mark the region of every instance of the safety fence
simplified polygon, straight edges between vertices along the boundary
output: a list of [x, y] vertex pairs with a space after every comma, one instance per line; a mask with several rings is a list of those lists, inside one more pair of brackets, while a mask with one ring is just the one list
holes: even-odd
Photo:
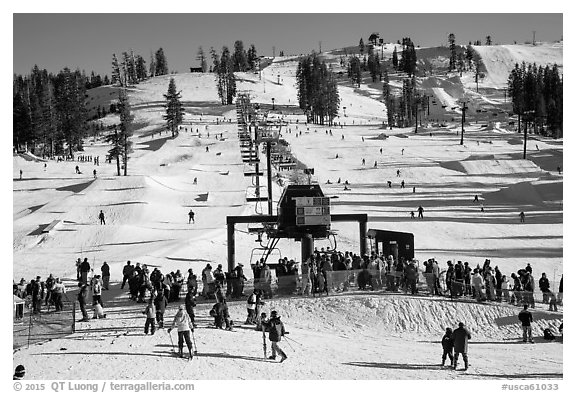
[[[63, 311], [55, 311], [53, 306], [43, 306], [40, 312], [34, 313], [30, 304], [24, 303], [21, 306], [17, 304], [13, 318], [13, 349], [19, 348], [54, 339], [63, 337], [73, 333], [73, 327], [75, 308], [74, 303], [67, 299], [63, 301]], [[69, 298], [74, 300], [74, 297]]]

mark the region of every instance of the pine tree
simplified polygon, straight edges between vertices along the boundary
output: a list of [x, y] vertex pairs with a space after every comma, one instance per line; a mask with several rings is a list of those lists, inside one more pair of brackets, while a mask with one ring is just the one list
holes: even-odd
[[449, 44], [450, 53], [449, 66], [449, 71], [456, 69], [456, 54], [455, 35], [452, 33], [450, 33], [448, 38]]
[[124, 176], [127, 176], [127, 171], [129, 155], [132, 151], [132, 142], [129, 138], [133, 135], [132, 124], [134, 117], [131, 113], [131, 108], [127, 94], [124, 89], [120, 89], [119, 96], [118, 109], [120, 120], [119, 131], [119, 141], [124, 169]]
[[355, 56], [352, 56], [349, 62], [350, 72], [350, 77], [352, 81], [353, 84], [360, 86], [362, 80], [361, 73], [361, 64], [359, 58]]
[[460, 52], [459, 54], [458, 52], [457, 63], [457, 67], [459, 74], [460, 72], [460, 77], [462, 77], [462, 74], [464, 70], [465, 66], [464, 56], [462, 52]]
[[155, 56], [155, 75], [166, 75], [169, 73], [168, 68], [166, 57], [164, 53], [163, 48], [160, 48], [156, 51]]
[[477, 86], [477, 93], [479, 90], [479, 86], [478, 88], [479, 80], [482, 76], [483, 75], [481, 71], [481, 60], [479, 55], [475, 54], [473, 59], [475, 74], [474, 73], [475, 82]]
[[121, 176], [120, 167], [120, 158], [122, 154], [122, 150], [121, 143], [122, 139], [118, 130], [118, 125], [115, 124], [111, 133], [107, 135], [105, 139], [107, 143], [112, 144], [112, 149], [108, 150], [108, 154], [111, 161], [113, 158], [116, 162], [117, 170], [117, 176]]
[[397, 70], [399, 66], [398, 55], [397, 50], [395, 45], [392, 56], [392, 63], [394, 70]]
[[121, 72], [121, 76], [123, 80], [123, 86], [127, 86], [131, 84], [132, 84], [132, 82], [129, 76], [129, 62], [130, 64], [129, 56], [127, 52], [122, 52]]
[[465, 57], [467, 64], [469, 70], [472, 69], [472, 64], [474, 57], [474, 50], [471, 45], [468, 45], [466, 49]]
[[109, 79], [108, 75], [105, 75], [103, 81], [103, 85], [105, 85], [106, 86], [111, 84], [111, 83]]
[[247, 55], [244, 49], [242, 40], [236, 40], [234, 46], [234, 53], [232, 58], [233, 64], [233, 71], [238, 72], [245, 72], [248, 68]]
[[147, 71], [145, 61], [142, 56], [138, 55], [137, 54], [136, 61], [136, 76], [137, 80], [141, 81], [147, 79]]
[[155, 55], [151, 52], [150, 57], [150, 69], [149, 71], [150, 77], [154, 77], [157, 75], [156, 72], [156, 59]]
[[233, 103], [233, 99], [236, 94], [236, 83], [234, 73], [234, 61], [230, 55], [228, 48], [224, 45], [222, 52], [216, 71], [217, 73], [217, 84], [218, 94], [221, 100], [222, 105], [229, 105]]
[[489, 35], [487, 36], [486, 37], [486, 45], [488, 46], [492, 45], [492, 40], [490, 35]]
[[208, 67], [207, 64], [206, 57], [203, 49], [202, 46], [200, 46], [197, 53], [196, 60], [198, 60], [200, 63], [201, 68], [203, 73], [207, 72]]
[[212, 59], [212, 71], [217, 73], [219, 68], [219, 63], [220, 63], [218, 55], [216, 51], [212, 46], [210, 49], [210, 55]]
[[178, 127], [182, 122], [183, 119], [184, 109], [180, 100], [181, 98], [181, 92], [177, 92], [176, 88], [176, 84], [174, 78], [170, 78], [167, 94], [164, 95], [166, 102], [165, 106], [166, 110], [166, 114], [162, 117], [166, 120], [166, 125], [168, 129], [172, 133], [172, 137], [176, 137]]
[[256, 49], [254, 44], [251, 44], [247, 54], [247, 58], [248, 66], [250, 70], [255, 70], [257, 67], [258, 61], [258, 57]]
[[364, 43], [363, 38], [361, 38], [359, 44], [359, 49], [360, 55], [363, 55], [364, 53], [365, 47]]
[[118, 84], [123, 87], [123, 82], [122, 80], [120, 68], [117, 58], [115, 54], [113, 54], [112, 63], [112, 81], [111, 79], [112, 84]]

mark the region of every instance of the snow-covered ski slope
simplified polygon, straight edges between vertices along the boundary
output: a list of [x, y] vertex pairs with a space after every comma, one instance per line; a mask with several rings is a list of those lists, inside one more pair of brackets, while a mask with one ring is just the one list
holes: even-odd
[[[527, 160], [521, 160], [521, 135], [503, 130], [486, 130], [478, 125], [466, 126], [465, 145], [459, 145], [458, 123], [447, 127], [386, 130], [379, 127], [386, 117], [385, 106], [361, 90], [342, 86], [340, 118], [343, 127], [307, 125], [296, 105], [295, 61], [278, 58], [261, 74], [239, 73], [238, 91], [248, 91], [254, 103], [275, 104], [292, 123], [282, 133], [296, 159], [315, 169], [314, 179], [332, 199], [333, 213], [368, 213], [370, 228], [414, 232], [417, 260], [435, 257], [444, 268], [446, 260], [464, 260], [475, 266], [488, 258], [507, 275], [531, 263], [536, 278], [546, 271], [555, 291], [563, 268], [563, 178], [555, 169], [563, 160], [563, 141], [530, 137]], [[121, 279], [122, 266], [129, 260], [160, 268], [164, 272], [193, 269], [197, 273], [208, 263], [226, 265], [226, 216], [266, 212], [266, 204], [246, 203], [246, 193], [253, 191], [253, 180], [243, 174], [251, 168], [242, 162], [237, 134], [235, 106], [220, 106], [213, 75], [175, 74], [176, 83], [186, 107], [185, 124], [176, 139], [162, 132], [163, 97], [170, 77], [153, 78], [129, 90], [135, 117], [134, 151], [129, 162], [129, 177], [115, 176], [116, 165], [103, 162], [109, 146], [101, 139], [86, 139], [85, 154], [100, 157], [100, 167], [87, 162], [45, 162], [28, 155], [13, 157], [13, 278], [29, 280], [39, 274], [75, 278], [75, 259], [87, 257], [98, 273], [103, 261], [110, 263], [113, 282]], [[267, 305], [283, 314], [293, 338], [304, 345], [288, 352], [290, 359], [283, 364], [283, 377], [291, 379], [442, 379], [534, 375], [558, 378], [562, 372], [562, 345], [555, 343], [532, 346], [514, 345], [519, 333], [514, 308], [391, 295], [352, 294], [321, 299], [279, 299]], [[141, 309], [115, 287], [104, 295], [110, 317], [80, 326], [76, 335], [16, 352], [14, 364], [26, 363], [31, 378], [124, 378], [145, 379], [186, 378], [184, 367], [194, 367], [194, 375], [213, 380], [224, 377], [217, 370], [225, 366], [225, 378], [276, 379], [277, 365], [261, 362], [261, 335], [241, 327], [231, 333], [208, 329], [208, 304], [198, 308], [202, 328], [196, 330], [200, 356], [192, 365], [171, 364], [169, 339], [163, 331], [152, 337], [143, 337]], [[478, 343], [471, 348], [473, 370], [462, 376], [439, 368], [440, 340], [444, 327], [455, 325], [459, 319], [469, 324]], [[256, 243], [245, 226], [236, 225], [236, 260], [248, 267]], [[337, 249], [358, 251], [357, 223], [332, 225], [338, 233]], [[278, 244], [282, 255], [299, 260], [300, 244], [283, 240]], [[563, 314], [548, 314], [539, 307], [544, 319], [537, 326], [558, 325]], [[232, 318], [240, 322], [245, 318], [245, 303], [231, 304]], [[409, 212], [423, 205], [425, 220], [411, 220]], [[55, 219], [62, 223], [47, 234], [41, 231]], [[282, 188], [274, 182], [273, 199], [277, 202]], [[103, 209], [107, 225], [98, 225], [97, 215]], [[196, 212], [196, 224], [188, 224], [188, 210]], [[519, 224], [519, 211], [526, 212], [526, 224]], [[171, 305], [166, 318], [170, 319], [177, 306]], [[94, 356], [85, 357], [87, 341]], [[330, 245], [327, 241], [317, 241], [318, 248]], [[350, 191], [344, 191], [343, 181], [348, 180]], [[78, 164], [83, 174], [73, 173]], [[472, 202], [477, 194], [482, 204]], [[132, 367], [124, 367], [128, 358]]]
[[479, 53], [487, 71], [486, 75], [482, 82], [481, 86], [501, 89], [507, 87], [508, 76], [510, 72], [514, 67], [517, 62], [520, 66], [524, 62], [528, 64], [536, 63], [537, 66], [550, 66], [557, 64], [561, 73], [563, 68], [563, 42], [557, 43], [538, 43], [534, 46], [530, 44], [507, 45], [473, 46], [474, 50]]

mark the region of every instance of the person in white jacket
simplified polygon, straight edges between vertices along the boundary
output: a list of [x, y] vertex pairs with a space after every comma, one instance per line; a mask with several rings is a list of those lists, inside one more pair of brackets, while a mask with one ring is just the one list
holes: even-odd
[[484, 280], [478, 269], [475, 269], [475, 272], [472, 278], [472, 284], [475, 290], [476, 298], [479, 302], [480, 301], [485, 297], [483, 291], [484, 284]]
[[181, 304], [177, 313], [174, 318], [171, 328], [168, 329], [168, 333], [170, 334], [172, 329], [177, 326], [178, 336], [179, 357], [183, 357], [183, 344], [185, 340], [188, 349], [190, 358], [192, 358], [192, 344], [190, 336], [193, 330], [193, 326], [192, 322], [185, 309], [185, 305]]

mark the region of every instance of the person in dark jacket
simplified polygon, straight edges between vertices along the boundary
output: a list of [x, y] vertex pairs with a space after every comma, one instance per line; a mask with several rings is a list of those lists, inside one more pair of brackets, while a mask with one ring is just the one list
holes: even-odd
[[542, 277], [539, 280], [539, 287], [543, 295], [543, 303], [548, 305], [549, 299], [551, 296], [550, 288], [550, 284], [548, 278], [547, 278], [545, 273], [542, 273]]
[[164, 327], [164, 315], [166, 308], [168, 305], [168, 299], [164, 296], [164, 292], [161, 290], [157, 292], [154, 298], [154, 304], [156, 311], [156, 321], [158, 324], [158, 328], [161, 329]]
[[523, 342], [531, 341], [529, 343], [534, 343], [532, 335], [531, 323], [533, 322], [532, 312], [528, 311], [528, 305], [524, 303], [523, 310], [519, 313], [518, 317], [521, 322], [523, 333]]
[[455, 329], [451, 336], [454, 343], [454, 355], [453, 368], [455, 371], [457, 366], [459, 355], [461, 352], [465, 367], [464, 370], [465, 372], [468, 368], [468, 357], [467, 353], [468, 345], [468, 340], [471, 339], [471, 334], [466, 328], [463, 322], [459, 322], [459, 328]]
[[443, 349], [442, 360], [442, 366], [446, 365], [445, 364], [446, 358], [448, 356], [450, 360], [450, 366], [452, 367], [454, 363], [453, 351], [454, 347], [454, 342], [452, 338], [452, 333], [453, 333], [452, 329], [448, 327], [445, 332], [445, 335], [443, 336], [441, 341]]
[[86, 285], [79, 284], [80, 286], [80, 290], [78, 294], [78, 299], [83, 318], [79, 321], [81, 322], [85, 322], [90, 321], [90, 319], [86, 310], [86, 305], [88, 294], [88, 286]]
[[188, 288], [188, 291], [185, 297], [185, 307], [187, 312], [194, 327], [196, 327], [195, 323], [195, 319], [194, 308], [196, 306], [196, 302], [193, 288]]
[[81, 284], [85, 286], [88, 282], [88, 273], [90, 272], [91, 268], [91, 267], [88, 261], [88, 258], [84, 258], [84, 261], [80, 264]]
[[131, 265], [131, 261], [127, 261], [127, 264], [124, 266], [123, 271], [123, 280], [121, 285], [121, 289], [124, 289], [124, 287], [127, 281], [132, 277], [132, 272], [134, 271], [134, 267], [135, 266]]
[[223, 322], [226, 326], [226, 330], [232, 330], [230, 318], [227, 305], [225, 301], [221, 302], [214, 304], [214, 305], [210, 312], [210, 316], [214, 317], [214, 321], [216, 328], [222, 329]]
[[277, 344], [281, 341], [281, 337], [286, 334], [285, 329], [283, 323], [275, 310], [274, 309], [271, 313], [270, 319], [266, 322], [262, 323], [269, 332], [269, 339], [272, 344], [272, 355], [268, 358], [273, 360], [276, 358], [276, 354], [279, 354], [281, 357], [280, 363], [287, 359], [287, 356], [282, 349]]
[[104, 262], [101, 268], [102, 277], [103, 283], [103, 288], [104, 290], [108, 290], [109, 288], [110, 274], [110, 268], [106, 261]]

